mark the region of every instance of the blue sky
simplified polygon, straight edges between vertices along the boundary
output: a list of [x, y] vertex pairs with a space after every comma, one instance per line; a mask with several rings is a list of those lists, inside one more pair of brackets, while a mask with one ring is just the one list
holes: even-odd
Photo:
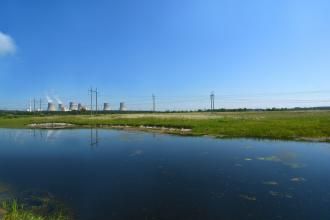
[[88, 102], [88, 90], [90, 86], [97, 87], [100, 92], [100, 102], [107, 101], [117, 108], [120, 101], [125, 101], [129, 107], [137, 109], [151, 109], [151, 94], [155, 93], [160, 109], [208, 108], [209, 104], [209, 93], [214, 90], [216, 97], [216, 107], [273, 107], [323, 105], [330, 105], [330, 2], [325, 0], [191, 0], [147, 0], [69, 1], [63, 0], [51, 1], [35, 0], [31, 1], [17, 0], [1, 0], [0, 5], [0, 32], [11, 39], [13, 48], [8, 49], [0, 37], [0, 107], [13, 106], [23, 108], [27, 105], [28, 100], [33, 97], [58, 96], [65, 102], [76, 101]]

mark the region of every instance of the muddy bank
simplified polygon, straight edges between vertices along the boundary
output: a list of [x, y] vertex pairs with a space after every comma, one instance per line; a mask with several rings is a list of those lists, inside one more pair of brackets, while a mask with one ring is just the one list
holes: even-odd
[[119, 125], [114, 125], [110, 126], [106, 126], [106, 127], [115, 129], [130, 130], [148, 131], [155, 132], [166, 133], [183, 134], [187, 134], [187, 135], [191, 134], [192, 130], [193, 129], [181, 128], [174, 128], [166, 127], [148, 126], [142, 126], [144, 125], [138, 126]]

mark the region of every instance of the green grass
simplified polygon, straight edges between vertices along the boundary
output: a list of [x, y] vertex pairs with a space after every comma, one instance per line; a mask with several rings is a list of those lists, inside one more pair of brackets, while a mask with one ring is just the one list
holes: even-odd
[[[136, 127], [141, 126], [139, 125], [176, 128], [188, 128], [192, 129], [189, 135], [210, 135], [218, 137], [231, 137], [264, 138], [277, 139], [330, 141], [330, 111], [314, 111], [291, 111], [269, 112], [231, 112], [221, 113], [169, 113], [121, 114], [100, 115], [92, 117], [87, 115], [64, 115], [42, 116], [6, 115], [0, 116], [0, 127], [11, 128], [20, 128], [24, 127], [28, 124], [35, 123], [57, 122], [70, 123], [80, 126], [99, 126], [126, 125]], [[173, 131], [172, 133], [179, 133]]]
[[25, 210], [23, 206], [18, 204], [15, 199], [14, 201], [7, 202], [3, 202], [1, 206], [5, 211], [6, 209], [6, 213], [3, 217], [3, 220], [69, 220], [69, 218], [64, 216], [61, 212], [56, 213], [49, 216], [42, 216], [37, 214], [30, 210]]

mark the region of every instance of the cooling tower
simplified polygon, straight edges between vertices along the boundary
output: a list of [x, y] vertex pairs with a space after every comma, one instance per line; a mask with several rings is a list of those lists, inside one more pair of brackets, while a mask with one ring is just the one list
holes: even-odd
[[78, 103], [78, 111], [82, 111], [84, 107], [83, 107], [81, 103]]
[[50, 102], [48, 102], [48, 111], [56, 111], [56, 108], [54, 103]]
[[58, 111], [60, 111], [64, 112], [65, 110], [65, 108], [61, 102], [59, 105], [58, 103]]
[[111, 109], [110, 104], [108, 103], [104, 103], [104, 106], [103, 111], [110, 111]]
[[126, 111], [127, 110], [124, 102], [121, 102], [120, 105], [120, 111]]
[[69, 110], [72, 111], [77, 111], [78, 109], [78, 105], [76, 103], [72, 102], [70, 102], [69, 106]]

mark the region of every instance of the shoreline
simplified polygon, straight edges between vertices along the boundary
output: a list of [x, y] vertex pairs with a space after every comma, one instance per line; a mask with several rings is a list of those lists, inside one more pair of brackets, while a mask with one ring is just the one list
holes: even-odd
[[192, 132], [192, 129], [167, 127], [147, 126], [139, 125], [141, 126], [117, 125], [106, 125], [100, 124], [94, 127], [89, 125], [78, 125], [67, 123], [53, 123], [35, 123], [26, 125], [26, 128], [39, 129], [72, 129], [89, 128], [112, 129], [116, 130], [133, 131], [139, 131], [155, 133], [185, 136], [207, 137], [219, 139], [231, 139], [235, 138], [250, 139], [275, 140], [273, 141], [291, 141], [317, 143], [330, 143], [330, 137], [323, 137], [317, 138], [313, 137], [309, 138], [309, 137], [286, 138], [280, 139], [282, 138], [260, 137], [256, 137], [234, 136], [216, 135], [208, 134], [203, 134], [197, 135]]
[[257, 112], [205, 113], [169, 113], [165, 114], [161, 113], [139, 114], [100, 114], [95, 116], [83, 115], [61, 115], [57, 114], [49, 115], [6, 115], [0, 116], [0, 128], [63, 129], [88, 128], [92, 127], [153, 132], [179, 135], [186, 136], [205, 136], [219, 138], [244, 138], [261, 139], [286, 140], [316, 142], [330, 142], [330, 111], [308, 111], [304, 112]]

